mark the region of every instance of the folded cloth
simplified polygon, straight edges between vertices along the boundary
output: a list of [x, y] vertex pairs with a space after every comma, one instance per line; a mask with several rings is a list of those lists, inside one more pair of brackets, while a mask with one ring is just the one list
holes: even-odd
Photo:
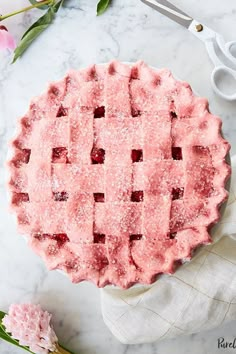
[[189, 263], [184, 264], [172, 275], [163, 275], [153, 284], [149, 286], [136, 285], [126, 291], [114, 287], [108, 286], [101, 290], [101, 304], [104, 321], [110, 330], [122, 343], [133, 344], [151, 342], [180, 335], [188, 334], [216, 327], [228, 321], [236, 318], [236, 155], [231, 161], [233, 171], [229, 199], [222, 218], [213, 231], [213, 244], [200, 248]]

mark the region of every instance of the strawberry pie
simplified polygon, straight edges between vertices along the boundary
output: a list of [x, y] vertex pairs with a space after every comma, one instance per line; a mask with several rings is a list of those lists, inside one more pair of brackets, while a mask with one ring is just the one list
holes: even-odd
[[220, 219], [219, 207], [227, 197], [225, 182], [231, 171], [225, 160], [230, 145], [221, 136], [221, 119], [209, 113], [207, 100], [195, 96], [188, 83], [177, 81], [167, 69], [154, 70], [142, 62], [130, 65], [114, 61], [104, 65], [95, 65], [79, 71], [71, 71], [63, 80], [49, 85], [47, 92], [32, 101], [28, 111], [20, 120], [17, 136], [12, 143], [13, 157], [9, 163], [10, 175], [11, 206], [16, 213], [20, 232], [28, 236], [29, 244], [35, 252], [43, 258], [49, 269], [62, 269], [75, 283], [89, 279], [101, 288], [110, 283], [126, 289], [135, 283], [151, 284], [160, 273], [172, 273], [178, 263], [191, 258], [194, 248], [211, 242], [209, 228]]

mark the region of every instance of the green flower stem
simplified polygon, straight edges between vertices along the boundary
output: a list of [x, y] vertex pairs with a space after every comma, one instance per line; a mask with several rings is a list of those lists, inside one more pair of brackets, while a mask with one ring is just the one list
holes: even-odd
[[30, 10], [34, 8], [38, 8], [42, 6], [49, 5], [53, 4], [54, 2], [54, 0], [46, 0], [42, 1], [34, 5], [29, 6], [17, 11], [10, 13], [6, 15], [0, 16], [0, 21], [4, 20], [8, 18], [16, 15]]

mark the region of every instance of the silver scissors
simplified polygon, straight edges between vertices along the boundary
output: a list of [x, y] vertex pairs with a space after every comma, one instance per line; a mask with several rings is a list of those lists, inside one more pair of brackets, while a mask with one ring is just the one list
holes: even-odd
[[[193, 34], [205, 44], [208, 53], [211, 60], [215, 66], [211, 76], [211, 81], [212, 87], [216, 94], [229, 101], [236, 100], [236, 41], [233, 41], [226, 43], [223, 36], [209, 28], [200, 22], [195, 20], [191, 17], [176, 7], [166, 0], [140, 0], [143, 2], [174, 21], [188, 29]], [[222, 87], [224, 82], [224, 90]]]

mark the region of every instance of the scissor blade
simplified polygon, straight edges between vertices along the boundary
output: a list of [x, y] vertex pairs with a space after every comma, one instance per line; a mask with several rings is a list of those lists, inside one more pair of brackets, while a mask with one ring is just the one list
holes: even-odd
[[149, 6], [153, 8], [162, 14], [173, 20], [179, 24], [187, 28], [189, 28], [190, 25], [193, 20], [191, 17], [176, 7], [166, 0], [140, 0], [144, 3]]

